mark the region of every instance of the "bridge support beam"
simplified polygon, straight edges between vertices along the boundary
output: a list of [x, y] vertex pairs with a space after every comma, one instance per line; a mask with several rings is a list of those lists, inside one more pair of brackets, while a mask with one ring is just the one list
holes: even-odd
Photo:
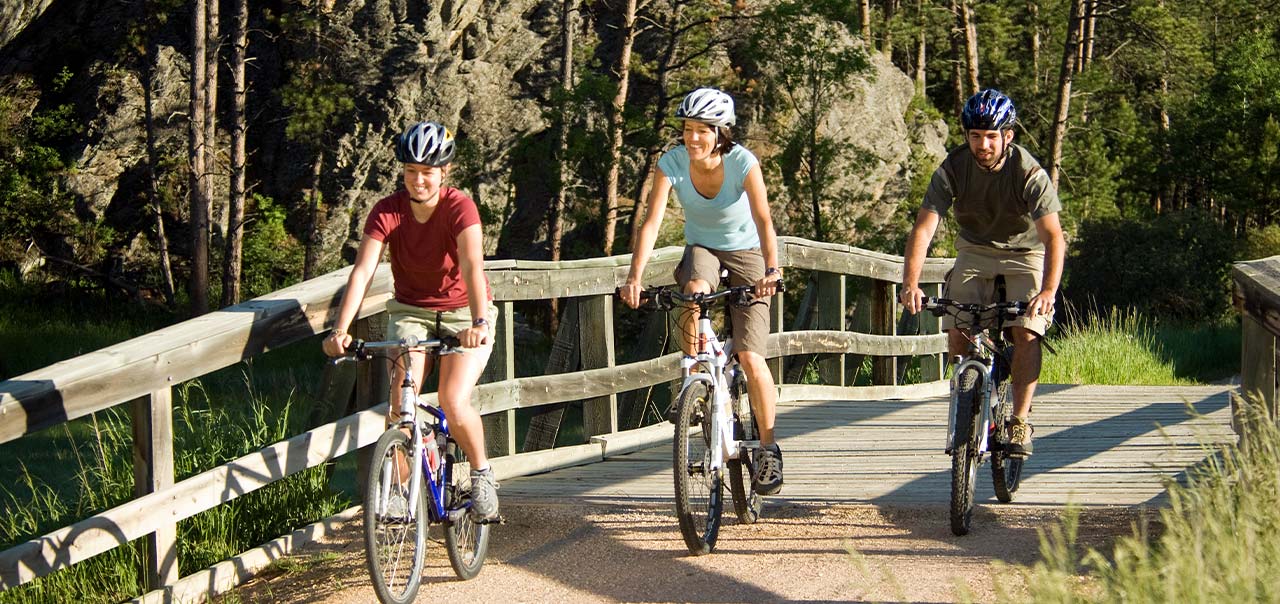
[[[615, 366], [613, 304], [613, 295], [599, 295], [580, 299], [578, 303], [581, 352], [581, 368], [585, 370]], [[592, 436], [618, 432], [618, 414], [617, 393], [590, 399], [583, 402], [584, 441], [589, 442]]]
[[[174, 484], [172, 392], [171, 388], [164, 388], [131, 402], [133, 450], [134, 497], [139, 497], [162, 490]], [[179, 578], [178, 553], [176, 542], [177, 529], [176, 521], [160, 525], [142, 540], [143, 577], [146, 589], [153, 590], [175, 583]]]
[[[515, 378], [514, 321], [514, 307], [511, 301], [495, 302], [499, 310], [499, 315], [491, 337], [495, 338], [492, 355], [481, 378], [480, 383], [501, 381]], [[486, 441], [486, 454], [490, 457], [498, 457], [516, 453], [515, 410], [507, 410], [483, 417], [483, 422]]]
[[[844, 331], [846, 327], [846, 312], [847, 306], [846, 279], [843, 274], [824, 272], [815, 272], [818, 290], [818, 299], [814, 324], [815, 329]], [[846, 377], [846, 354], [821, 355], [818, 364], [819, 376], [823, 384], [837, 386], [848, 385]]]

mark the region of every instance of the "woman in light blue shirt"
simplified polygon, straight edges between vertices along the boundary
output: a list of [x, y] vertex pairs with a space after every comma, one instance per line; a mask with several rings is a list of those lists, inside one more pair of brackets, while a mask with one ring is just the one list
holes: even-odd
[[[782, 457], [774, 436], [776, 392], [765, 358], [769, 325], [769, 298], [776, 293], [781, 274], [777, 264], [777, 243], [759, 161], [750, 151], [732, 141], [729, 127], [736, 123], [732, 97], [719, 90], [703, 87], [687, 95], [676, 112], [676, 117], [683, 120], [682, 145], [671, 149], [660, 158], [647, 203], [647, 214], [637, 234], [629, 276], [619, 291], [624, 302], [636, 309], [642, 287], [640, 280], [655, 243], [670, 192], [674, 190], [684, 210], [686, 249], [675, 276], [685, 293], [711, 293], [718, 284], [721, 268], [728, 271], [731, 286], [754, 284], [757, 301], [747, 308], [732, 307], [734, 349], [748, 380], [749, 396], [760, 434], [761, 449], [754, 455], [753, 489], [764, 496], [778, 493], [783, 485]], [[693, 334], [692, 315], [687, 318], [684, 333]], [[692, 355], [694, 343], [686, 337], [685, 352]]]

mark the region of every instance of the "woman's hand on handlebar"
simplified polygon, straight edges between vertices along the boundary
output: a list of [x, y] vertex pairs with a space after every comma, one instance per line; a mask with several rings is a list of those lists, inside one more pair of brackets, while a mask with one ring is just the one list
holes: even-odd
[[333, 357], [338, 357], [346, 354], [346, 348], [352, 343], [352, 336], [341, 330], [334, 330], [326, 337], [322, 343], [322, 348], [326, 355]]
[[624, 303], [632, 309], [638, 308], [641, 303], [641, 293], [643, 289], [637, 281], [627, 280], [617, 291], [619, 296]]
[[754, 296], [757, 298], [767, 298], [776, 294], [779, 290], [779, 286], [783, 277], [779, 272], [767, 273], [765, 276], [758, 280], [754, 287]]
[[912, 286], [903, 285], [900, 292], [900, 300], [906, 310], [912, 314], [916, 314], [923, 308], [926, 298], [924, 292], [918, 285]]

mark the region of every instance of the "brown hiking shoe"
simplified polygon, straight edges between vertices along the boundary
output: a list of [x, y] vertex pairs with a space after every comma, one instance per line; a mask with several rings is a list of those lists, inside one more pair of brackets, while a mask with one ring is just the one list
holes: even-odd
[[1027, 458], [1033, 453], [1032, 437], [1034, 427], [1021, 417], [1013, 416], [1007, 424], [1008, 434], [1008, 443], [1005, 448], [1011, 457]]

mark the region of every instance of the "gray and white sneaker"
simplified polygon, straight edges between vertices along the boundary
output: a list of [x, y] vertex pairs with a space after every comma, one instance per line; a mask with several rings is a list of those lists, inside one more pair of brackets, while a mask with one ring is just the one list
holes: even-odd
[[491, 522], [499, 519], [499, 504], [497, 494], [499, 485], [491, 468], [487, 468], [483, 471], [471, 471], [471, 498], [472, 502], [469, 512], [473, 521], [480, 522]]
[[779, 493], [783, 485], [783, 461], [780, 449], [775, 442], [773, 445], [757, 449], [754, 458], [753, 490], [759, 495], [773, 495]]
[[387, 517], [393, 519], [403, 519], [407, 517], [408, 511], [408, 504], [406, 496], [398, 489], [394, 489], [390, 494], [387, 502], [386, 513]]

